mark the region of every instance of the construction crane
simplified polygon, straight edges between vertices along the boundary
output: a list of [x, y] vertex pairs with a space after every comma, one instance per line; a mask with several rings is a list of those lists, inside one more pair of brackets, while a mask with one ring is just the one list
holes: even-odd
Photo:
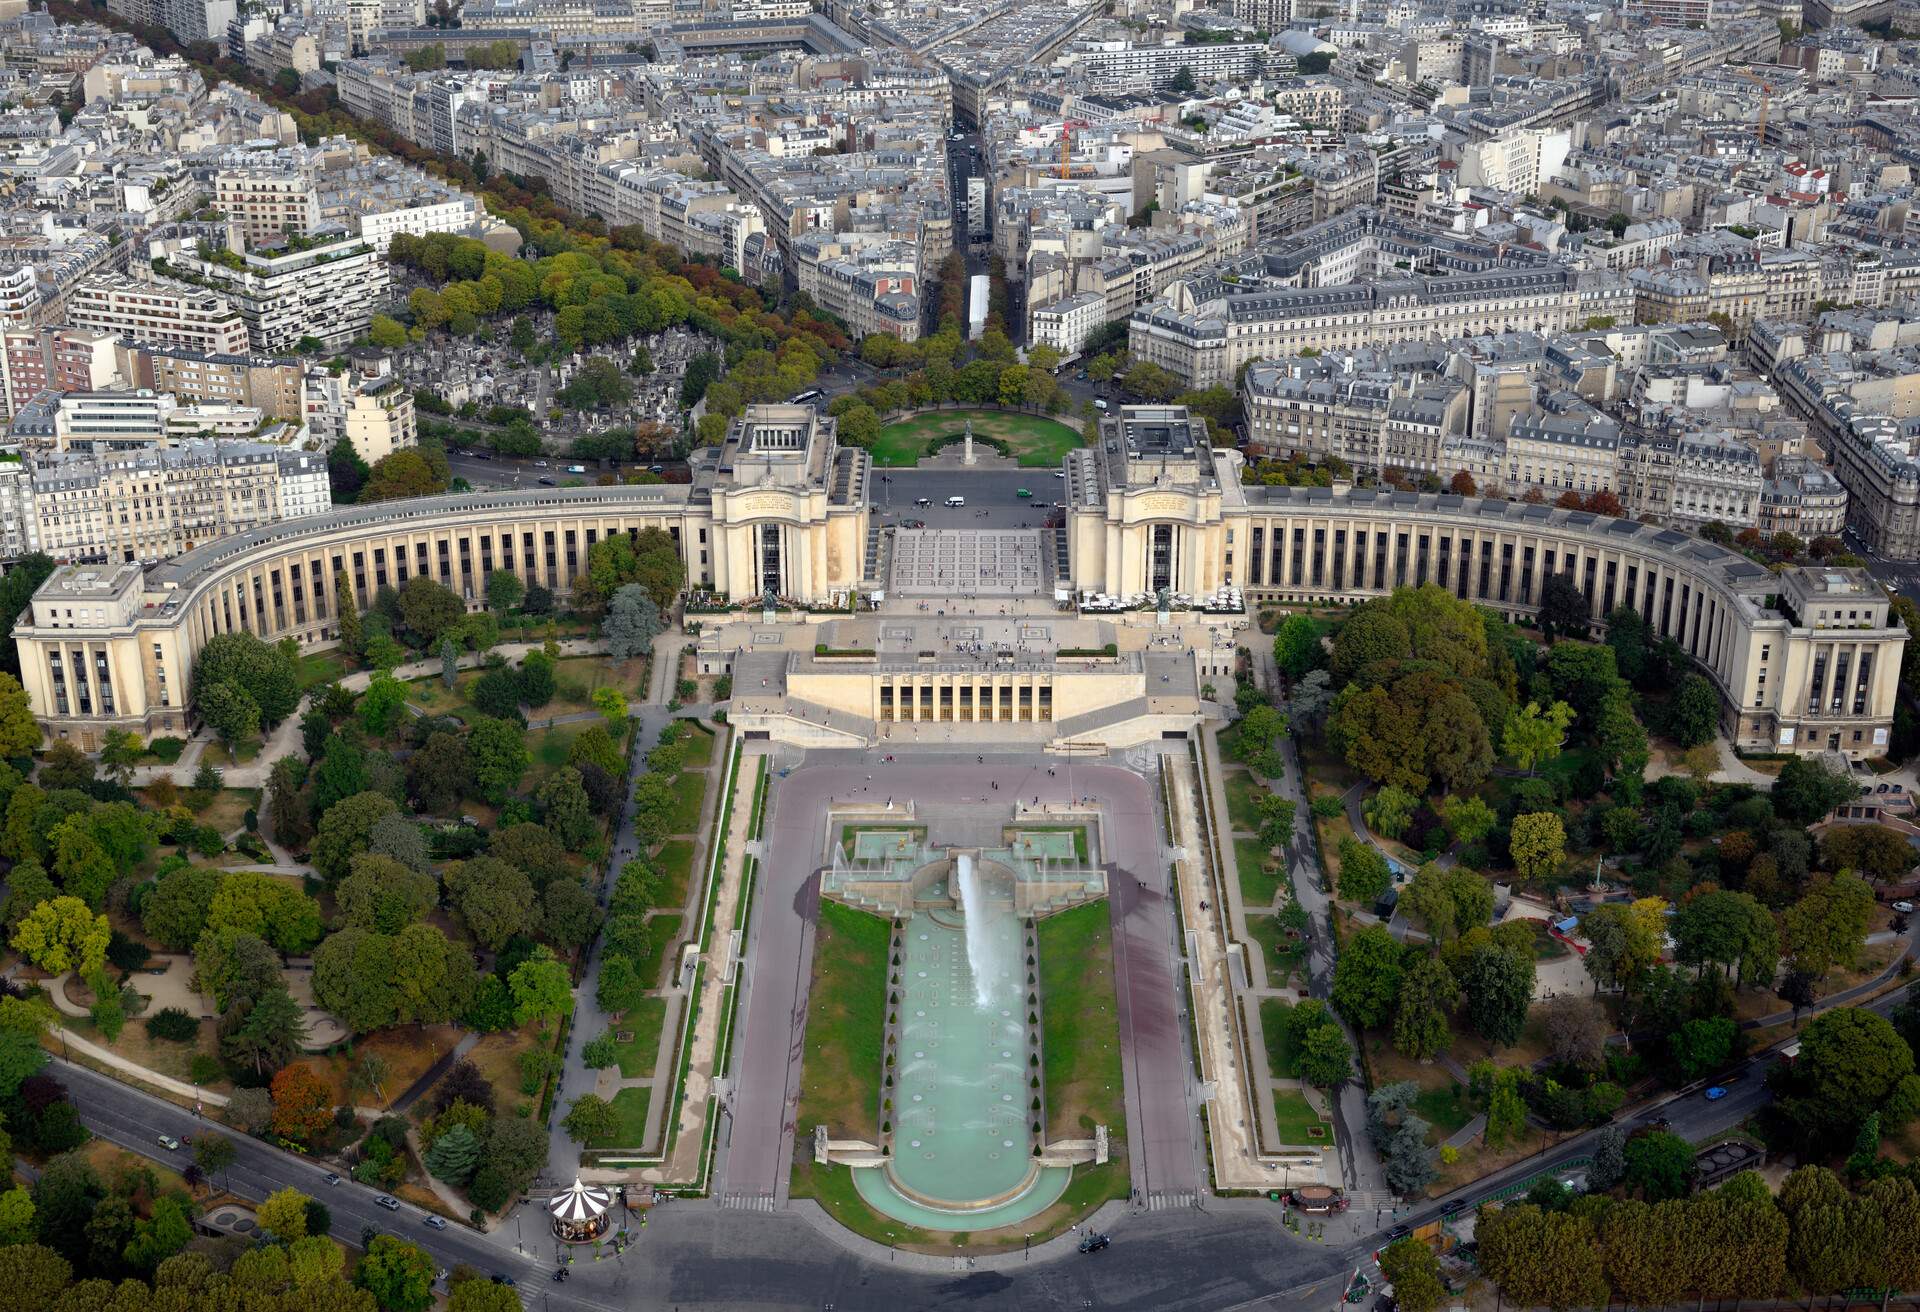
[[1761, 98], [1756, 127], [1756, 141], [1758, 145], [1764, 147], [1766, 143], [1766, 134], [1771, 96], [1774, 90], [1769, 83], [1759, 83]]
[[1063, 119], [1060, 142], [1061, 150], [1059, 176], [1063, 180], [1071, 177], [1071, 149], [1072, 133], [1075, 128], [1084, 128], [1089, 125], [1083, 122], [1069, 119]]

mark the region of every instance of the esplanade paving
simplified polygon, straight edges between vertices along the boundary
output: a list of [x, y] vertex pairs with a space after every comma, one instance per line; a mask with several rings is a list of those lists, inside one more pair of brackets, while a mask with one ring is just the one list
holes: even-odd
[[[1886, 595], [1862, 570], [1801, 567], [1774, 573], [1738, 552], [1671, 528], [1516, 502], [1370, 489], [1244, 487], [1239, 453], [1211, 446], [1204, 422], [1179, 407], [1126, 407], [1102, 420], [1091, 444], [1063, 460], [1058, 522], [1029, 531], [941, 529], [922, 539], [873, 507], [868, 453], [838, 445], [834, 421], [804, 406], [755, 406], [733, 421], [721, 446], [694, 453], [691, 484], [490, 492], [415, 499], [280, 522], [157, 562], [71, 563], [54, 571], [15, 630], [24, 686], [47, 733], [95, 749], [107, 727], [153, 735], [190, 729], [185, 699], [195, 654], [212, 635], [237, 631], [317, 649], [338, 641], [337, 584], [364, 610], [378, 590], [426, 574], [481, 609], [487, 575], [501, 569], [566, 595], [599, 540], [657, 527], [678, 544], [691, 590], [734, 603], [733, 611], [699, 617], [730, 637], [702, 660], [747, 662], [736, 689], [780, 681], [799, 712], [742, 727], [819, 746], [876, 740], [886, 723], [1055, 724], [1055, 747], [1116, 745], [1190, 724], [1204, 710], [1187, 690], [1216, 679], [1217, 631], [1247, 618], [1182, 609], [1235, 593], [1254, 606], [1347, 604], [1409, 585], [1433, 584], [1515, 620], [1538, 610], [1548, 577], [1568, 577], [1586, 596], [1593, 621], [1630, 606], [1690, 655], [1722, 694], [1723, 727], [1738, 748], [1881, 755], [1888, 744], [1905, 628], [1889, 621]], [[1044, 641], [1014, 637], [1011, 653], [960, 634], [860, 637], [846, 608], [878, 599], [882, 617], [992, 620], [1045, 613], [1055, 629]], [[1059, 622], [1089, 623], [1057, 596], [1139, 608], [1108, 620], [1109, 632], [1063, 634]], [[814, 641], [760, 640], [798, 626]], [[906, 596], [888, 593], [887, 559]]]

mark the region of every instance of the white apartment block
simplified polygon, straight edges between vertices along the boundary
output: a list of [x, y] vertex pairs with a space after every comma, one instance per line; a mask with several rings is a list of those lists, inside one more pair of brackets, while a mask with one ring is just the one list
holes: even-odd
[[227, 300], [215, 291], [168, 279], [148, 279], [103, 273], [80, 280], [68, 301], [67, 318], [74, 326], [101, 330], [139, 342], [149, 342], [217, 354], [246, 354], [249, 340], [246, 322]]
[[263, 167], [220, 169], [214, 176], [214, 206], [240, 225], [249, 246], [273, 243], [288, 235], [306, 235], [320, 222], [318, 191], [304, 170]]
[[291, 353], [302, 339], [311, 337], [327, 345], [345, 345], [365, 334], [374, 312], [386, 301], [390, 271], [385, 258], [357, 236], [335, 235], [293, 242], [286, 249], [251, 251], [236, 257], [233, 253], [209, 251], [205, 256], [183, 239], [166, 237], [151, 244], [170, 272], [180, 272], [227, 298], [245, 324], [251, 349], [265, 353]]
[[1462, 187], [1485, 187], [1525, 196], [1537, 193], [1543, 181], [1556, 176], [1571, 151], [1571, 139], [1568, 131], [1543, 131], [1522, 129], [1500, 136], [1465, 144], [1460, 148], [1458, 185]]
[[1101, 294], [1088, 292], [1076, 294], [1043, 306], [1035, 306], [1031, 312], [1030, 340], [1036, 344], [1050, 345], [1064, 357], [1079, 353], [1088, 339], [1106, 322], [1106, 297]]
[[908, 242], [891, 240], [857, 242], [859, 234], [810, 234], [793, 240], [797, 285], [819, 305], [844, 321], [855, 338], [884, 331], [905, 341], [919, 340], [920, 328], [919, 265], [922, 249]]
[[229, 535], [297, 514], [317, 513], [330, 507], [323, 456], [250, 443], [197, 441], [164, 448], [96, 455], [71, 453], [46, 457], [32, 465], [29, 481], [32, 530], [38, 548], [63, 561], [151, 562]]
[[358, 455], [370, 464], [396, 451], [415, 447], [419, 442], [413, 394], [396, 378], [368, 379], [350, 391], [345, 400], [341, 431]]
[[58, 397], [53, 414], [53, 446], [55, 451], [98, 452], [146, 448], [164, 441], [168, 431], [168, 421], [178, 404], [173, 396], [144, 389], [63, 393]]
[[1220, 81], [1245, 81], [1262, 71], [1268, 47], [1254, 42], [1195, 45], [1138, 45], [1115, 40], [1079, 42], [1062, 52], [1058, 62], [1084, 73], [1096, 88], [1115, 89], [1142, 86], [1166, 87], [1183, 68], [1190, 70], [1199, 86], [1207, 86]]

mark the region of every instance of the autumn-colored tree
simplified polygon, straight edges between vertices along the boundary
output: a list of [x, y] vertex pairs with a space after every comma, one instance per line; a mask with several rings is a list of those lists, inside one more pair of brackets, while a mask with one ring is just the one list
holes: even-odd
[[306, 1141], [325, 1131], [331, 1120], [332, 1090], [308, 1065], [297, 1063], [282, 1068], [273, 1078], [270, 1088], [273, 1109], [271, 1126], [275, 1133], [285, 1138]]

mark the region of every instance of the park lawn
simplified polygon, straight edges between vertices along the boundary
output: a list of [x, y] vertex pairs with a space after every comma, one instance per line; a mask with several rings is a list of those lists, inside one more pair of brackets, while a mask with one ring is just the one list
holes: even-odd
[[1289, 1147], [1310, 1145], [1325, 1147], [1333, 1141], [1333, 1127], [1318, 1115], [1301, 1092], [1289, 1089], [1278, 1089], [1273, 1092], [1276, 1127], [1281, 1144]]
[[664, 1022], [667, 1002], [666, 998], [646, 997], [635, 1004], [614, 1027], [616, 1033], [631, 1032], [634, 1038], [624, 1042], [616, 1041], [615, 1051], [617, 1063], [622, 1077], [631, 1079], [651, 1076], [655, 1071], [660, 1035]]
[[1260, 1015], [1271, 1075], [1281, 1078], [1299, 1079], [1299, 1057], [1288, 1034], [1293, 1006], [1284, 999], [1268, 997], [1260, 999]]
[[581, 721], [539, 729], [529, 729], [524, 738], [533, 762], [522, 781], [520, 791], [532, 792], [549, 777], [564, 767], [573, 744], [594, 722]]
[[673, 782], [674, 806], [668, 817], [667, 833], [675, 834], [692, 834], [697, 830], [702, 802], [709, 778], [707, 773], [695, 770], [688, 770], [680, 773]]
[[652, 1090], [644, 1087], [627, 1087], [617, 1091], [610, 1102], [617, 1116], [617, 1124], [613, 1134], [604, 1139], [594, 1141], [590, 1146], [600, 1148], [640, 1149], [644, 1144], [647, 1117]]
[[891, 935], [889, 921], [825, 900], [819, 904], [797, 1120], [804, 1138], [817, 1125], [826, 1125], [833, 1138], [876, 1140]]
[[988, 410], [954, 410], [922, 414], [884, 426], [871, 449], [875, 464], [882, 466], [911, 466], [930, 453], [935, 439], [962, 434], [969, 419], [975, 435], [1005, 440], [1021, 467], [1057, 468], [1067, 453], [1084, 445], [1082, 435], [1066, 425], [1038, 415]]
[[1095, 1126], [1123, 1127], [1123, 1074], [1115, 992], [1109, 904], [1103, 899], [1039, 920], [1037, 930], [1042, 1020], [1042, 1058], [1048, 1138], [1087, 1138]]
[[[519, 1103], [529, 1099], [521, 1090], [521, 1056], [541, 1046], [538, 1035], [531, 1027], [506, 1030], [484, 1035], [466, 1056], [481, 1072], [495, 1092], [495, 1106], [503, 1112], [509, 1112]], [[432, 1099], [430, 1094], [415, 1106], [430, 1108]], [[400, 1090], [389, 1090], [396, 1095]]]
[[663, 893], [658, 905], [664, 910], [677, 910], [685, 905], [693, 858], [693, 843], [686, 839], [671, 839], [662, 845], [654, 859], [665, 880]]
[[235, 744], [231, 750], [223, 743], [217, 740], [211, 742], [204, 748], [201, 759], [203, 763], [223, 769], [236, 765], [252, 763], [258, 756], [262, 744], [257, 737]]
[[301, 1059], [334, 1087], [336, 1103], [372, 1101], [375, 1096], [369, 1091], [348, 1088], [349, 1069], [369, 1054], [378, 1056], [386, 1065], [382, 1086], [389, 1100], [396, 1099], [462, 1039], [463, 1029], [451, 1023], [427, 1026], [415, 1025], [398, 1026], [360, 1037], [353, 1043], [351, 1058], [344, 1047], [322, 1054], [307, 1054]]
[[1450, 1081], [1443, 1087], [1424, 1089], [1414, 1100], [1414, 1111], [1432, 1126], [1430, 1138], [1435, 1145], [1442, 1143], [1456, 1133], [1472, 1119], [1474, 1112], [1468, 1100], [1467, 1090], [1460, 1084]]
[[1279, 927], [1277, 915], [1248, 912], [1246, 921], [1250, 933], [1263, 951], [1266, 968], [1268, 987], [1278, 988], [1287, 987], [1291, 974], [1303, 966], [1306, 947], [1305, 940], [1290, 937]]
[[1248, 910], [1269, 908], [1276, 902], [1284, 876], [1277, 859], [1270, 858], [1265, 847], [1255, 837], [1233, 839], [1233, 850], [1243, 901]]
[[299, 689], [304, 692], [316, 686], [336, 681], [354, 670], [357, 664], [350, 654], [336, 648], [328, 651], [308, 653], [300, 656], [296, 664], [296, 677]]
[[660, 976], [664, 968], [670, 968], [670, 963], [677, 960], [677, 954], [669, 950], [681, 933], [684, 917], [678, 913], [652, 915], [648, 922], [650, 931], [647, 952], [633, 963], [637, 975], [651, 987], [660, 987]]
[[216, 830], [224, 836], [243, 826], [246, 811], [258, 807], [261, 795], [259, 789], [222, 789], [213, 798], [207, 807], [196, 816], [199, 822]]
[[683, 745], [685, 753], [683, 760], [684, 767], [691, 770], [704, 769], [711, 762], [715, 739], [713, 734], [698, 725], [697, 721], [687, 719], [680, 721], [688, 727], [682, 734], [680, 741]]
[[1261, 827], [1257, 804], [1259, 799], [1268, 795], [1270, 790], [1256, 780], [1251, 772], [1244, 768], [1227, 767], [1223, 773], [1223, 782], [1232, 829], [1257, 834]]
[[[191, 1194], [184, 1179], [176, 1169], [120, 1147], [105, 1139], [93, 1138], [75, 1150], [93, 1169], [100, 1179], [110, 1184], [123, 1173], [151, 1171], [155, 1179], [156, 1195], [176, 1190], [183, 1197]], [[192, 1160], [190, 1152], [184, 1151], [177, 1155], [181, 1166]]]
[[[86, 1035], [91, 1042], [156, 1073], [191, 1083], [191, 1063], [194, 1055], [201, 1053], [217, 1057], [217, 1021], [200, 1021], [198, 1037], [186, 1043], [154, 1038], [146, 1032], [144, 1020], [161, 1008], [154, 1006], [140, 1017], [127, 1019], [117, 1038], [110, 1042], [89, 1019], [61, 1017], [62, 1026]], [[218, 1079], [201, 1087], [217, 1092], [230, 1092], [233, 1086], [223, 1071]]]

